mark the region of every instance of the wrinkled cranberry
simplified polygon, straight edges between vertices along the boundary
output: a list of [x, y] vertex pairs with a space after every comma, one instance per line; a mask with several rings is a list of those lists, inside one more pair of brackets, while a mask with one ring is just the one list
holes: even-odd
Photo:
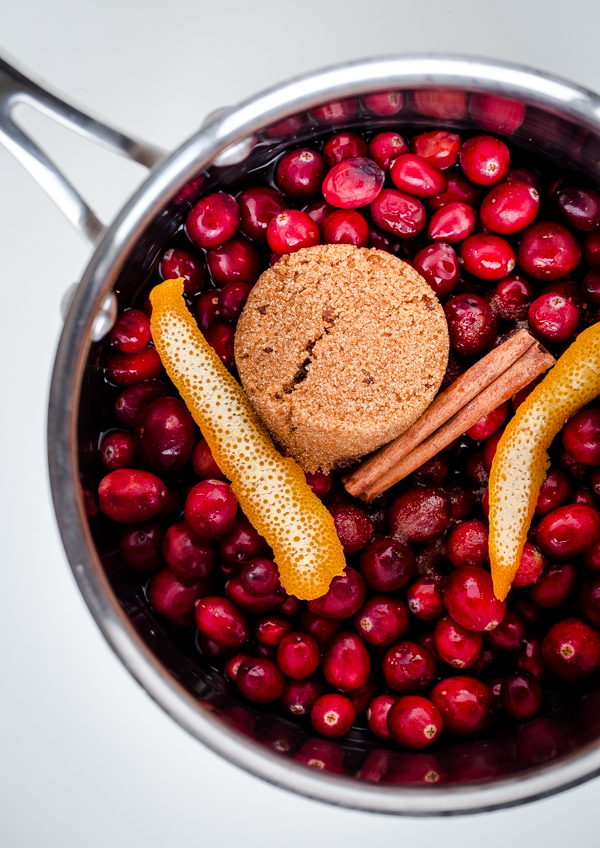
[[371, 214], [375, 223], [379, 228], [400, 238], [408, 238], [418, 235], [424, 227], [426, 222], [426, 212], [421, 202], [416, 198], [406, 193], [393, 189], [384, 189], [371, 204]]
[[356, 715], [353, 705], [347, 697], [333, 693], [320, 696], [315, 702], [311, 711], [311, 724], [316, 731], [326, 738], [335, 738], [343, 736], [349, 731], [354, 723]]
[[472, 357], [482, 354], [491, 348], [495, 342], [497, 330], [497, 320], [491, 307], [482, 297], [474, 294], [454, 295], [446, 304], [444, 309], [448, 324], [448, 328], [451, 349], [460, 355]]
[[543, 551], [551, 558], [561, 560], [568, 560], [583, 554], [597, 542], [600, 537], [600, 513], [594, 509], [582, 504], [573, 504], [560, 507], [543, 517], [537, 528], [536, 539]]
[[441, 535], [447, 528], [450, 522], [450, 504], [448, 498], [442, 490], [429, 487], [411, 489], [396, 498], [391, 504], [388, 516], [390, 527], [393, 535], [403, 541], [427, 541]]
[[431, 683], [435, 674], [435, 660], [428, 649], [412, 641], [401, 641], [389, 649], [385, 655], [382, 667], [384, 677], [388, 686], [395, 691], [405, 694], [413, 694], [425, 690]]
[[193, 536], [183, 521], [173, 524], [166, 532], [163, 545], [163, 554], [167, 563], [180, 578], [188, 580], [195, 580], [204, 579], [212, 573], [216, 559], [214, 548], [208, 543]]
[[258, 703], [270, 703], [278, 699], [284, 691], [285, 679], [276, 664], [267, 658], [251, 658], [243, 662], [239, 668], [236, 681], [241, 694], [249, 700]]
[[99, 505], [101, 511], [111, 519], [120, 523], [135, 523], [151, 519], [158, 515], [163, 508], [166, 496], [166, 488], [163, 482], [155, 475], [147, 471], [135, 469], [118, 469], [112, 471], [103, 478], [98, 487]]
[[374, 160], [383, 170], [387, 171], [395, 159], [399, 156], [409, 151], [404, 140], [398, 133], [392, 131], [388, 131], [377, 134], [369, 143], [368, 150], [370, 158]]
[[361, 638], [355, 633], [348, 631], [341, 631], [329, 644], [325, 649], [322, 662], [323, 673], [327, 682], [339, 690], [346, 692], [353, 690], [363, 685], [369, 676], [371, 668], [371, 661], [370, 656]]
[[431, 700], [441, 713], [445, 730], [454, 736], [466, 736], [473, 735], [487, 729], [492, 722], [495, 710], [495, 699], [489, 687], [481, 681], [472, 677], [461, 676], [448, 678], [439, 682], [432, 690], [430, 696]]
[[539, 222], [533, 224], [523, 232], [517, 252], [517, 261], [520, 267], [528, 274], [538, 280], [554, 280], [568, 275], [578, 266], [581, 256], [581, 249], [577, 241], [567, 228], [555, 222]]
[[341, 131], [328, 138], [325, 142], [323, 148], [323, 154], [329, 168], [345, 160], [360, 157], [365, 157], [367, 154], [367, 145], [363, 139], [358, 134], [348, 131]]
[[460, 268], [456, 252], [449, 244], [439, 243], [440, 244], [429, 245], [418, 252], [413, 261], [413, 266], [424, 278], [431, 287], [438, 297], [445, 297], [454, 289], [460, 277]]
[[335, 207], [345, 209], [365, 206], [373, 202], [379, 195], [383, 187], [385, 177], [384, 172], [377, 164], [367, 157], [355, 157], [343, 161], [334, 166], [326, 175], [322, 187], [322, 192], [326, 202]]
[[368, 644], [378, 647], [390, 645], [400, 639], [405, 633], [409, 625], [409, 614], [406, 606], [402, 601], [385, 595], [381, 596], [376, 595], [369, 598], [354, 618], [354, 624], [355, 628], [364, 641]]
[[412, 750], [419, 750], [430, 746], [439, 736], [443, 728], [442, 717], [437, 707], [428, 699], [417, 695], [407, 695], [398, 699], [389, 710], [387, 718], [390, 734], [395, 741]]
[[185, 521], [189, 528], [196, 536], [209, 541], [224, 538], [232, 528], [237, 511], [237, 503], [229, 485], [223, 481], [217, 480], [205, 480], [195, 485], [189, 492], [185, 503], [184, 514]]
[[124, 527], [119, 535], [118, 546], [119, 552], [125, 563], [131, 568], [140, 572], [150, 572], [155, 570], [163, 564], [162, 553], [162, 547], [165, 530], [159, 521], [154, 520]]
[[549, 670], [562, 680], [571, 683], [576, 683], [591, 677], [600, 667], [600, 635], [597, 630], [577, 618], [568, 618], [552, 626], [545, 637], [542, 648], [544, 661]]
[[443, 591], [446, 608], [454, 620], [459, 624], [469, 630], [485, 631], [494, 629], [503, 619], [506, 609], [506, 603], [498, 601], [493, 591], [491, 575], [482, 568], [476, 566], [457, 568], [447, 579]]
[[491, 136], [482, 135], [471, 138], [462, 145], [460, 152], [460, 163], [463, 171], [468, 179], [479, 185], [490, 186], [501, 182], [507, 174], [510, 163], [510, 153], [506, 144], [500, 140]]
[[482, 635], [478, 632], [467, 630], [456, 623], [450, 616], [446, 615], [437, 621], [434, 631], [434, 641], [436, 652], [440, 659], [454, 668], [466, 668], [472, 665], [478, 658], [482, 649]]
[[480, 215], [483, 225], [492, 232], [502, 235], [511, 235], [523, 229], [532, 224], [539, 210], [540, 198], [536, 189], [521, 183], [506, 181], [494, 187], [484, 199], [480, 209]]
[[356, 570], [347, 566], [342, 576], [334, 577], [326, 594], [314, 600], [308, 602], [310, 611], [319, 616], [340, 620], [353, 616], [361, 607], [364, 602], [366, 591], [364, 580]]
[[208, 250], [218, 248], [234, 236], [240, 222], [240, 211], [237, 201], [230, 195], [222, 191], [207, 195], [197, 202], [190, 211], [186, 220], [186, 232], [190, 239], [199, 246]]

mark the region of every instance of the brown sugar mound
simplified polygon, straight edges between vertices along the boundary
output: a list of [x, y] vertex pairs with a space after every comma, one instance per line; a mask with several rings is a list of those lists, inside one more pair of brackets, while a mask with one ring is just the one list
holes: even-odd
[[253, 288], [239, 320], [235, 338], [235, 359], [242, 384], [255, 410], [276, 441], [308, 472], [346, 466], [402, 434], [424, 411], [436, 395], [446, 369], [449, 345], [446, 321], [442, 307], [431, 288], [412, 267], [384, 251], [344, 245], [324, 245], [303, 249], [285, 256], [263, 274]]

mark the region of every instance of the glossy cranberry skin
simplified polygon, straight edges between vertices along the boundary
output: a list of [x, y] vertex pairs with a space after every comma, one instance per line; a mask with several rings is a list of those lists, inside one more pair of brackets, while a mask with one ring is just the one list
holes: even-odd
[[354, 723], [356, 715], [353, 705], [347, 697], [333, 693], [323, 695], [317, 699], [311, 710], [311, 723], [314, 729], [321, 735], [327, 738], [337, 738], [347, 734]]
[[327, 163], [330, 168], [346, 160], [367, 156], [367, 145], [363, 139], [358, 134], [348, 131], [341, 131], [330, 137], [325, 141], [323, 148], [323, 154]]
[[469, 181], [460, 173], [446, 173], [448, 186], [447, 190], [434, 197], [427, 199], [427, 205], [430, 210], [434, 211], [441, 208], [449, 203], [456, 202], [463, 202], [474, 208], [478, 208], [481, 197], [481, 191], [480, 187]]
[[374, 531], [373, 525], [367, 513], [360, 507], [353, 504], [339, 503], [330, 505], [329, 511], [332, 516], [337, 534], [346, 555], [355, 553], [361, 550], [371, 541]]
[[491, 281], [498, 280], [510, 274], [515, 266], [515, 254], [511, 246], [506, 240], [499, 236], [491, 234], [474, 234], [465, 239], [459, 248], [459, 255], [465, 270], [469, 273], [480, 279]]
[[481, 419], [467, 431], [467, 435], [471, 438], [477, 440], [486, 440], [505, 425], [509, 411], [509, 402], [506, 401]]
[[123, 389], [117, 396], [113, 406], [116, 418], [122, 426], [134, 428], [138, 413], [148, 404], [159, 397], [164, 397], [167, 392], [166, 386], [160, 380], [150, 380], [140, 382]]
[[225, 476], [220, 470], [213, 457], [212, 452], [206, 440], [201, 437], [194, 447], [191, 457], [191, 464], [194, 472], [200, 479], [219, 479], [226, 480]]
[[227, 369], [231, 370], [235, 364], [233, 347], [234, 341], [235, 329], [229, 324], [222, 321], [217, 321], [204, 333], [205, 339], [215, 352]]
[[462, 140], [458, 134], [444, 130], [436, 130], [415, 135], [410, 143], [411, 151], [437, 168], [443, 170], [451, 167], [457, 163]]
[[409, 580], [414, 572], [415, 562], [414, 556], [408, 545], [398, 540], [387, 538], [379, 538], [373, 540], [363, 551], [359, 560], [361, 573], [370, 589], [376, 592], [393, 592], [403, 587]]
[[237, 201], [230, 195], [223, 192], [217, 192], [205, 196], [194, 205], [188, 214], [186, 221], [186, 231], [189, 238], [197, 245], [208, 250], [218, 248], [234, 236], [240, 222], [240, 211]]
[[255, 559], [266, 555], [269, 551], [269, 547], [266, 541], [254, 528], [244, 514], [240, 513], [235, 517], [231, 530], [218, 542], [218, 550], [220, 563], [239, 567], [242, 563], [246, 563]]
[[562, 439], [564, 447], [576, 461], [585, 465], [600, 465], [600, 408], [587, 408], [576, 413], [567, 423], [562, 432]]
[[486, 640], [489, 645], [500, 651], [518, 651], [522, 647], [526, 632], [526, 623], [515, 611], [507, 610], [502, 622], [493, 630], [486, 634]]
[[578, 601], [581, 611], [589, 623], [597, 627], [600, 626], [600, 579], [595, 579], [584, 584], [578, 596]]
[[178, 398], [165, 397], [156, 400], [145, 406], [138, 416], [135, 436], [136, 448], [140, 463], [143, 467], [160, 474], [178, 472], [188, 463], [194, 448], [196, 433], [196, 426], [185, 404]]
[[279, 588], [279, 577], [277, 569], [274, 563], [269, 559], [262, 557], [257, 557], [244, 563], [239, 573], [240, 580], [244, 590], [252, 596], [259, 597], [272, 594]]
[[522, 269], [534, 279], [551, 281], [569, 275], [577, 266], [581, 258], [581, 247], [575, 238], [567, 228], [555, 222], [539, 222], [533, 224], [523, 232], [517, 252], [517, 262]]
[[143, 381], [154, 380], [162, 374], [163, 366], [157, 351], [152, 347], [146, 347], [135, 353], [124, 353], [118, 352], [112, 355], [107, 366], [107, 377], [118, 386], [129, 386]]
[[583, 559], [584, 564], [586, 568], [593, 572], [600, 571], [600, 543], [597, 543], [586, 552]]
[[450, 616], [446, 615], [437, 621], [434, 632], [434, 641], [436, 652], [440, 659], [454, 668], [466, 668], [472, 665], [478, 658], [482, 649], [482, 637], [480, 633], [467, 630], [456, 623]]
[[340, 631], [342, 627], [341, 621], [316, 615], [309, 609], [305, 609], [301, 615], [300, 624], [301, 630], [314, 638], [321, 650], [325, 648]]
[[560, 293], [547, 293], [541, 295], [533, 301], [528, 311], [528, 319], [531, 332], [541, 341], [547, 343], [559, 343], [567, 341], [575, 331], [579, 322], [579, 311], [572, 301]]
[[568, 224], [582, 231], [592, 231], [600, 227], [600, 192], [596, 189], [579, 187], [569, 185], [558, 188], [555, 197], [556, 204], [561, 214]]
[[502, 683], [500, 698], [501, 706], [508, 715], [515, 720], [524, 721], [533, 717], [539, 712], [542, 704], [543, 695], [539, 680], [533, 675], [522, 671], [506, 676]]
[[287, 682], [281, 697], [280, 704], [284, 711], [294, 716], [304, 716], [309, 714], [315, 702], [324, 693], [325, 685], [319, 680], [313, 679], [293, 680]]
[[439, 710], [442, 716], [444, 728], [448, 733], [460, 737], [474, 735], [488, 728], [492, 722], [495, 710], [495, 702], [494, 695], [486, 684], [476, 678], [465, 676], [449, 677], [439, 682], [432, 690], [430, 696], [431, 700]]
[[194, 294], [200, 292], [204, 287], [206, 274], [201, 259], [183, 248], [171, 248], [164, 253], [159, 268], [159, 272], [162, 280], [184, 278], [184, 290], [186, 294]]
[[277, 654], [277, 663], [284, 674], [288, 677], [294, 679], [304, 679], [310, 677], [318, 667], [320, 660], [320, 654], [319, 647], [314, 638], [307, 634], [299, 632], [291, 633], [285, 634], [279, 643]]
[[500, 140], [491, 136], [482, 135], [471, 138], [464, 143], [460, 151], [460, 163], [465, 176], [474, 183], [485, 186], [491, 186], [501, 182], [507, 174], [510, 163], [510, 153], [506, 144]]
[[393, 189], [383, 189], [376, 199], [371, 204], [371, 214], [375, 223], [379, 228], [400, 238], [410, 238], [419, 234], [426, 225], [426, 213], [422, 203], [415, 197], [403, 192]]
[[389, 731], [394, 740], [405, 747], [414, 750], [419, 750], [429, 747], [439, 736], [443, 728], [443, 723], [441, 714], [437, 707], [428, 699], [417, 695], [407, 695], [398, 699], [389, 710], [387, 717]]
[[506, 609], [506, 603], [498, 601], [494, 594], [491, 576], [488, 571], [476, 566], [471, 566], [457, 569], [447, 578], [443, 591], [446, 608], [454, 620], [463, 627], [469, 630], [485, 631], [494, 629], [503, 619]]
[[170, 568], [165, 567], [154, 575], [149, 585], [148, 596], [154, 610], [160, 615], [167, 619], [170, 624], [177, 627], [186, 627], [194, 622], [194, 607], [196, 602], [205, 592], [205, 584], [200, 581], [192, 583], [180, 580]]
[[249, 294], [251, 290], [251, 285], [244, 283], [239, 283], [233, 282], [224, 286], [219, 293], [219, 312], [222, 319], [228, 322], [236, 323], [244, 307]]
[[538, 544], [549, 557], [559, 560], [569, 560], [584, 553], [596, 543], [600, 537], [600, 513], [594, 509], [582, 504], [573, 504], [560, 507], [542, 518], [538, 526], [536, 536]]
[[328, 244], [349, 244], [359, 247], [364, 247], [369, 239], [369, 225], [364, 217], [353, 209], [345, 210], [333, 211], [325, 220], [322, 225], [323, 243]]
[[305, 473], [306, 481], [315, 495], [322, 500], [329, 492], [332, 486], [333, 478], [331, 474], [318, 470], [313, 473]]
[[448, 324], [448, 329], [451, 349], [461, 356], [474, 357], [484, 353], [492, 347], [495, 341], [497, 332], [497, 319], [489, 304], [480, 296], [473, 294], [454, 295], [445, 305], [444, 310]]
[[427, 246], [418, 252], [413, 261], [413, 266], [424, 278], [438, 297], [445, 297], [454, 289], [460, 277], [460, 267], [456, 253], [449, 244], [440, 243]]
[[542, 651], [544, 661], [549, 670], [562, 680], [569, 683], [576, 683], [589, 678], [600, 668], [600, 635], [597, 630], [577, 618], [568, 618], [551, 626], [543, 642]]
[[290, 197], [296, 200], [306, 200], [314, 196], [319, 190], [326, 170], [325, 161], [319, 153], [309, 148], [297, 148], [286, 153], [278, 162], [275, 173], [275, 181], [279, 189]]
[[236, 681], [241, 694], [249, 700], [258, 703], [270, 703], [278, 699], [283, 692], [285, 684], [285, 678], [275, 663], [265, 658], [252, 658], [243, 662], [239, 668]]
[[564, 471], [558, 467], [551, 467], [545, 480], [541, 488], [536, 507], [536, 513], [540, 515], [545, 515], [562, 505], [571, 497], [571, 487], [569, 479]]
[[474, 232], [477, 220], [477, 215], [474, 209], [466, 204], [459, 202], [452, 202], [445, 205], [433, 214], [428, 229], [428, 238], [435, 242], [445, 242], [450, 244], [462, 241]]
[[356, 689], [361, 686], [367, 681], [371, 668], [371, 661], [370, 656], [361, 638], [355, 633], [348, 631], [343, 631], [330, 642], [325, 649], [322, 662], [323, 673], [327, 682], [338, 690], [346, 692]]
[[391, 131], [387, 131], [377, 134], [369, 143], [368, 150], [370, 158], [378, 164], [384, 171], [388, 171], [392, 163], [399, 156], [408, 152], [405, 140], [398, 133]]
[[457, 524], [450, 532], [447, 541], [447, 556], [455, 567], [484, 565], [488, 560], [488, 526], [477, 518]]
[[494, 288], [485, 295], [493, 310], [499, 317], [509, 321], [521, 320], [526, 317], [528, 309], [534, 299], [534, 291], [531, 285], [525, 278], [514, 275], [510, 275], [504, 279], [498, 282]]
[[278, 647], [284, 637], [291, 633], [291, 624], [287, 618], [277, 613], [270, 613], [262, 616], [255, 622], [254, 629], [254, 635], [256, 639], [261, 645], [274, 648]]
[[308, 606], [311, 612], [322, 617], [340, 620], [353, 616], [362, 606], [364, 602], [366, 591], [365, 583], [361, 575], [348, 565], [342, 575], [334, 577], [326, 594], [317, 599], [308, 601]]
[[570, 594], [576, 581], [577, 573], [575, 566], [569, 562], [551, 563], [546, 567], [537, 581], [530, 588], [529, 592], [531, 600], [539, 606], [546, 608], [554, 608], [563, 603]]
[[370, 703], [366, 713], [366, 717], [369, 728], [374, 734], [380, 738], [388, 740], [392, 738], [387, 722], [388, 715], [391, 708], [396, 701], [394, 696], [383, 694], [375, 697]]
[[536, 677], [541, 682], [546, 675], [547, 671], [542, 654], [542, 637], [534, 633], [530, 633], [523, 638], [519, 654], [515, 658], [514, 666], [516, 671], [523, 671], [531, 674]]
[[213, 279], [218, 287], [225, 286], [231, 283], [240, 283], [253, 285], [259, 277], [261, 270], [261, 262], [259, 254], [251, 243], [243, 238], [237, 237], [230, 240], [220, 247], [207, 252], [207, 262]]
[[489, 231], [502, 235], [510, 235], [520, 231], [532, 224], [539, 210], [540, 204], [540, 198], [536, 189], [521, 183], [506, 181], [494, 187], [486, 196], [482, 202], [480, 209], [480, 217], [483, 224]]
[[435, 675], [435, 662], [430, 650], [412, 641], [401, 641], [389, 649], [385, 655], [382, 666], [383, 674], [387, 685], [392, 689], [403, 694], [414, 694], [422, 691], [430, 685]]
[[377, 164], [367, 157], [354, 157], [343, 161], [334, 166], [326, 175], [322, 187], [322, 192], [326, 202], [335, 207], [345, 209], [362, 207], [372, 203], [379, 195], [383, 186], [385, 177], [384, 172]]
[[101, 459], [103, 464], [108, 471], [112, 471], [119, 468], [133, 468], [137, 463], [137, 455], [134, 437], [131, 433], [124, 431], [113, 431], [104, 438], [102, 444], [100, 452]]
[[237, 607], [226, 598], [215, 596], [208, 596], [196, 602], [195, 611], [195, 623], [201, 633], [214, 642], [227, 647], [238, 647], [248, 640], [249, 634], [249, 628], [245, 617]]
[[219, 297], [219, 291], [212, 289], [202, 293], [195, 303], [195, 315], [198, 326], [202, 333], [206, 335], [209, 330], [219, 321], [220, 314]]
[[132, 525], [124, 527], [119, 535], [118, 546], [119, 552], [126, 565], [136, 571], [144, 573], [154, 571], [163, 564], [162, 551], [163, 538], [165, 534], [164, 526], [158, 521], [155, 520]]
[[99, 504], [100, 510], [114, 521], [121, 523], [135, 523], [152, 519], [162, 511], [166, 497], [166, 488], [163, 482], [155, 475], [147, 471], [135, 469], [116, 469], [105, 476], [100, 483], [98, 488]]
[[589, 233], [585, 233], [582, 238], [584, 259], [588, 266], [592, 268], [600, 267], [600, 229]]
[[198, 580], [207, 578], [213, 571], [216, 559], [214, 548], [209, 544], [193, 536], [183, 521], [174, 523], [166, 532], [163, 544], [163, 552], [166, 562], [180, 578], [187, 580]]
[[319, 229], [310, 216], [298, 210], [286, 210], [272, 218], [267, 228], [267, 238], [269, 246], [275, 254], [281, 255], [293, 252], [303, 248], [320, 244], [321, 240]]
[[528, 541], [525, 544], [518, 569], [512, 584], [516, 588], [533, 584], [537, 582], [547, 564], [547, 560], [540, 548]]
[[451, 512], [449, 499], [442, 490], [429, 487], [411, 489], [394, 499], [390, 507], [388, 515], [388, 521], [393, 535], [402, 541], [415, 542], [424, 542], [435, 538], [440, 535], [449, 527]]
[[413, 473], [413, 480], [419, 484], [437, 486], [441, 485], [449, 474], [449, 467], [448, 462], [442, 453], [440, 453], [428, 460]]
[[217, 480], [205, 480], [195, 485], [189, 492], [185, 503], [184, 514], [185, 522], [191, 531], [202, 539], [210, 541], [223, 538], [232, 529], [237, 511], [237, 503], [230, 487], [227, 483]]
[[270, 612], [281, 607], [286, 600], [286, 596], [283, 589], [279, 588], [274, 592], [267, 595], [263, 595], [259, 596], [250, 594], [244, 588], [238, 575], [226, 581], [225, 591], [228, 598], [232, 603], [243, 611], [253, 614], [258, 614]]
[[431, 621], [439, 618], [445, 611], [445, 607], [441, 587], [438, 583], [427, 577], [423, 577], [411, 585], [406, 594], [406, 599], [409, 610], [414, 615], [420, 620], [425, 621]]
[[276, 191], [267, 187], [257, 186], [245, 190], [240, 193], [237, 199], [240, 211], [240, 231], [249, 238], [261, 242], [267, 242], [267, 229], [270, 222], [275, 216], [288, 208], [289, 204], [286, 198]]
[[109, 335], [110, 342], [123, 353], [135, 353], [140, 351], [147, 345], [151, 338], [150, 321], [144, 313], [136, 309], [128, 309], [119, 315]]
[[434, 165], [425, 159], [415, 154], [407, 153], [401, 155], [395, 159], [391, 166], [390, 173], [392, 180], [398, 189], [418, 197], [432, 197], [446, 190], [447, 182], [441, 171]]
[[400, 600], [387, 596], [376, 595], [368, 599], [361, 609], [354, 618], [354, 627], [365, 642], [376, 647], [388, 646], [397, 641], [405, 634], [409, 625], [409, 615], [406, 605]]

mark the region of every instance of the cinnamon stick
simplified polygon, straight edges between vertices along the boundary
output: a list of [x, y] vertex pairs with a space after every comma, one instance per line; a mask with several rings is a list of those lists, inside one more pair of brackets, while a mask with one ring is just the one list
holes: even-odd
[[348, 492], [368, 502], [416, 469], [498, 406], [526, 386], [537, 376], [550, 368], [555, 360], [536, 340], [523, 330], [489, 353], [454, 382], [451, 386], [438, 396], [421, 418], [405, 433], [370, 457], [344, 478], [344, 484]]

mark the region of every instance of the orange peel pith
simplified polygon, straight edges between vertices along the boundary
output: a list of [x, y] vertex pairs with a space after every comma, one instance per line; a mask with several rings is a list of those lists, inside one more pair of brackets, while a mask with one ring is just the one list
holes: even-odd
[[517, 571], [541, 487], [545, 479], [550, 460], [547, 452], [554, 438], [570, 417], [600, 393], [600, 322], [582, 332], [541, 382], [520, 406], [501, 437], [493, 462], [489, 482], [489, 549], [494, 591], [499, 600], [505, 600]]
[[346, 562], [331, 515], [308, 486], [303, 472], [294, 460], [280, 456], [268, 433], [255, 414], [242, 388], [223, 365], [198, 328], [183, 299], [183, 278], [163, 282], [152, 290], [150, 297], [152, 305], [151, 330], [154, 343], [167, 373], [177, 388], [210, 447], [216, 461], [229, 480], [237, 499], [249, 520], [272, 548], [284, 590], [302, 600], [312, 600], [325, 594], [333, 577], [343, 574]]

